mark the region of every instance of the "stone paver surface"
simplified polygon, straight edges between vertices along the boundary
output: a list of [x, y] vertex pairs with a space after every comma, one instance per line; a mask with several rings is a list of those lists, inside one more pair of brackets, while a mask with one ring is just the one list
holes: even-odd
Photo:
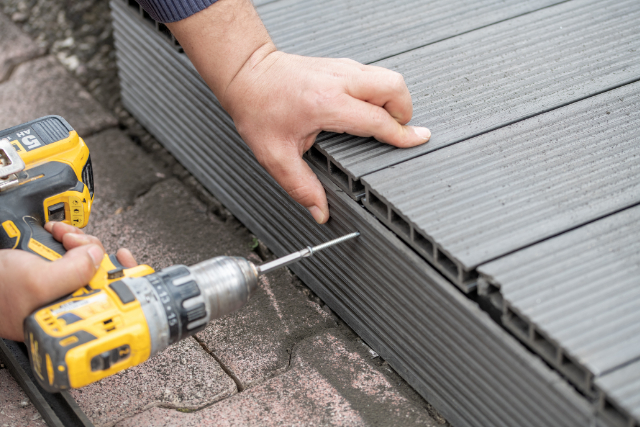
[[47, 115], [55, 114], [63, 116], [78, 132], [83, 137], [117, 124], [116, 118], [99, 105], [68, 73], [55, 58], [49, 56], [28, 61], [16, 66], [9, 79], [0, 85], [0, 105], [6, 105], [0, 116], [0, 125], [2, 129]]
[[[93, 218], [86, 231], [100, 238], [108, 252], [113, 252], [120, 247], [128, 247], [140, 263], [148, 264], [157, 269], [176, 264], [191, 265], [212, 257], [224, 255], [248, 257], [251, 253], [252, 236], [235, 219], [233, 224], [222, 221], [208, 212], [206, 206], [190, 194], [184, 185], [173, 177], [159, 182], [132, 204], [124, 208], [117, 208], [108, 214]], [[97, 180], [96, 191], [100, 188]]]
[[36, 44], [26, 35], [5, 15], [0, 13], [0, 83], [6, 80], [16, 65], [43, 54], [43, 49]]
[[383, 366], [376, 366], [369, 360], [371, 356], [364, 346], [359, 346], [353, 337], [336, 330], [310, 337], [300, 342], [295, 348], [290, 370], [244, 392], [197, 412], [187, 413], [158, 408], [153, 409], [119, 423], [120, 427], [147, 426], [244, 426], [255, 425], [268, 426], [285, 425], [308, 426], [336, 425], [343, 426], [436, 426], [435, 421], [428, 416], [419, 399], [408, 387], [398, 387], [399, 377]]
[[103, 217], [107, 216], [120, 208], [124, 209], [132, 205], [137, 197], [149, 191], [151, 187], [165, 178], [168, 172], [156, 162], [152, 161], [147, 153], [116, 128], [112, 128], [84, 139], [90, 151], [93, 165], [95, 189], [94, 206], [91, 213], [90, 227], [99, 224]]
[[197, 336], [208, 349], [217, 355], [220, 361], [233, 373], [243, 389], [259, 383], [285, 370], [289, 365], [291, 352], [295, 344], [303, 338], [324, 329], [337, 327], [335, 320], [331, 315], [296, 289], [293, 282], [297, 279], [287, 270], [281, 270], [260, 278], [260, 287], [248, 305], [243, 309], [229, 316], [211, 322], [209, 326]]
[[46, 424], [36, 409], [31, 403], [16, 381], [13, 378], [7, 369], [0, 369], [0, 427], [21, 427], [26, 426], [30, 427], [41, 426], [45, 426]]
[[155, 357], [142, 364], [80, 389], [70, 391], [85, 413], [97, 427], [110, 426], [121, 419], [129, 417], [155, 406], [183, 409], [197, 409], [235, 394], [237, 390], [234, 381], [225, 374], [218, 364], [192, 337], [173, 345]]

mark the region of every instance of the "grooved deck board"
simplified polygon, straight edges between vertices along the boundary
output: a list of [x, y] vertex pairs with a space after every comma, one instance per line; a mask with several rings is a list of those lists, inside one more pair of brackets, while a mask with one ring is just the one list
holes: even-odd
[[465, 0], [453, 2], [449, 0], [365, 0], [280, 0], [256, 7], [277, 47], [286, 52], [302, 55], [353, 59], [363, 63], [370, 63], [450, 37], [561, 2], [563, 0]]
[[598, 388], [606, 393], [610, 398], [609, 403], [618, 407], [615, 409], [623, 408], [627, 416], [627, 420], [621, 420], [617, 417], [607, 416], [612, 412], [610, 408], [605, 407], [604, 402], [601, 402], [600, 411], [604, 413], [604, 417], [613, 425], [618, 426], [626, 426], [631, 425], [629, 419], [635, 419], [637, 425], [640, 418], [640, 361], [636, 361], [595, 380]]
[[[397, 228], [381, 210], [370, 209], [420, 252], [415, 236], [422, 235], [447, 254], [465, 271], [472, 271], [481, 264], [632, 205], [640, 201], [640, 83], [633, 83], [400, 164], [367, 176], [363, 179], [367, 192], [374, 195], [408, 222], [413, 230], [413, 236]], [[367, 205], [376, 199], [367, 197]]]
[[352, 178], [358, 179], [365, 175], [422, 155], [491, 130], [635, 80], [640, 79], [640, 30], [640, 2], [633, 0], [574, 0], [496, 24], [375, 63], [403, 74], [413, 97], [414, 115], [411, 124], [426, 126], [432, 130], [431, 140], [425, 145], [408, 149], [398, 149], [371, 139], [326, 133], [319, 135], [317, 147]]
[[[598, 377], [617, 370], [632, 361], [640, 358], [640, 204], [479, 267], [482, 279], [498, 287], [507, 307], [537, 331], [550, 343], [590, 374], [586, 386], [591, 388], [593, 376], [598, 383]], [[554, 363], [562, 371], [561, 360], [559, 356]], [[640, 387], [634, 395], [640, 403]], [[628, 407], [629, 414], [638, 408]], [[620, 405], [625, 408], [626, 403], [621, 400]], [[623, 380], [620, 390], [626, 387]]]

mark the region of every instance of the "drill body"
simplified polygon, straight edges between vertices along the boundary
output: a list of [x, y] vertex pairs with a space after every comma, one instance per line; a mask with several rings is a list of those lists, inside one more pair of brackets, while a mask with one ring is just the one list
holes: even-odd
[[41, 386], [48, 391], [55, 392], [71, 388], [79, 388], [141, 363], [178, 341], [199, 332], [212, 320], [234, 311], [244, 305], [257, 288], [257, 274], [255, 266], [244, 258], [219, 257], [188, 267], [181, 265], [172, 266], [157, 272], [145, 265], [124, 269], [113, 256], [105, 256], [102, 265], [90, 283], [71, 295], [38, 310], [24, 321], [25, 343], [29, 351], [32, 369]]
[[[96, 274], [88, 284], [72, 294], [34, 312], [24, 322], [24, 340], [30, 356], [32, 370], [41, 386], [51, 392], [82, 387], [127, 368], [143, 362], [166, 347], [203, 329], [209, 321], [240, 308], [257, 288], [257, 270], [253, 264], [242, 258], [218, 257], [192, 267], [173, 266], [156, 273], [151, 267], [144, 265], [125, 269], [112, 254], [104, 258]], [[60, 221], [82, 228], [88, 224], [94, 193], [93, 173], [88, 147], [66, 121], [58, 116], [47, 116], [0, 132], [0, 249], [26, 250], [52, 262], [67, 252], [43, 227], [47, 221]]]

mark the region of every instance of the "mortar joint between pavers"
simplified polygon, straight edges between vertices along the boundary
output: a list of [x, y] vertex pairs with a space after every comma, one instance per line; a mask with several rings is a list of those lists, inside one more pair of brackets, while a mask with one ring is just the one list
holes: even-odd
[[246, 389], [246, 388], [239, 378], [235, 374], [214, 352], [210, 350], [202, 340], [195, 335], [193, 337], [203, 349], [207, 353], [214, 358], [215, 361], [219, 364], [221, 368], [234, 382], [239, 394]]
[[43, 48], [41, 51], [34, 55], [19, 61], [10, 64], [7, 72], [6, 72], [4, 77], [0, 78], [0, 85], [5, 83], [9, 81], [17, 68], [22, 65], [29, 62], [39, 59], [48, 55], [48, 52]]
[[170, 177], [160, 178], [159, 180], [154, 182], [146, 188], [143, 189], [135, 195], [134, 200], [134, 204], [150, 192], [158, 185], [165, 183]]

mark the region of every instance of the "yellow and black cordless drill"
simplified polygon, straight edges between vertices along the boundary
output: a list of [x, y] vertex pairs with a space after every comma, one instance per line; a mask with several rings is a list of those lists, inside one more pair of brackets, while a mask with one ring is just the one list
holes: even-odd
[[[258, 276], [312, 255], [317, 251], [358, 236], [355, 232], [315, 247], [309, 247], [266, 264], [258, 266], [241, 257], [217, 257], [189, 267], [181, 265], [169, 267], [157, 272], [145, 265], [125, 269], [113, 255], [106, 256], [91, 282], [72, 294], [34, 312], [24, 322], [24, 338], [35, 377], [45, 390], [52, 392], [81, 387], [143, 362], [172, 344], [203, 329], [209, 321], [235, 311], [244, 305], [257, 288]], [[66, 121], [58, 116], [47, 116], [0, 132], [0, 249], [21, 249], [53, 261], [63, 256], [66, 250], [43, 227], [47, 221], [61, 221], [82, 228], [88, 222], [94, 194], [93, 172], [88, 147]]]

